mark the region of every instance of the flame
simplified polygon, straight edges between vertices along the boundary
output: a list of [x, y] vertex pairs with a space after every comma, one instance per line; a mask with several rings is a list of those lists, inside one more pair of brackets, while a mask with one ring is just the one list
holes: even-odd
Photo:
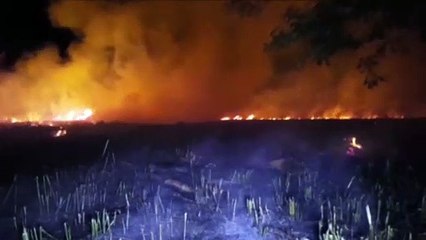
[[358, 149], [362, 149], [362, 145], [361, 145], [357, 143], [357, 139], [356, 137], [352, 137], [351, 139], [350, 146]]
[[356, 156], [357, 154], [357, 150], [362, 150], [363, 148], [363, 146], [361, 144], [357, 143], [357, 138], [355, 137], [351, 137], [349, 143], [349, 145], [346, 151], [346, 154], [350, 156]]
[[233, 117], [233, 120], [243, 120], [243, 117], [239, 115], [235, 115], [237, 116]]
[[90, 118], [93, 114], [93, 110], [88, 108], [81, 110], [73, 110], [69, 111], [63, 115], [58, 115], [53, 118], [54, 121], [84, 121]]
[[367, 119], [365, 120], [374, 119], [384, 118], [397, 119], [404, 119], [403, 115], [392, 114], [382, 117], [378, 115], [370, 115], [358, 116], [351, 114], [330, 114], [316, 115], [304, 117], [296, 116], [286, 116], [276, 117], [278, 116], [268, 117], [266, 116], [258, 117], [253, 113], [246, 116], [248, 117], [244, 117], [241, 115], [229, 116], [225, 116], [220, 118], [221, 121], [242, 120], [262, 120], [275, 121], [298, 120], [339, 120], [362, 119]]
[[12, 116], [14, 117], [8, 117], [4, 118], [1, 122], [10, 123], [31, 123], [31, 125], [47, 125], [52, 126], [56, 123], [65, 122], [76, 122], [89, 121], [93, 117], [94, 113], [93, 109], [89, 108], [85, 108], [77, 109], [78, 108], [70, 110], [55, 114], [48, 115], [44, 115], [37, 113], [32, 113], [34, 112], [29, 113], [24, 116], [20, 117]]
[[[308, 61], [300, 67], [300, 63], [308, 56], [311, 48], [309, 41], [298, 41], [281, 50], [263, 51], [266, 44], [274, 49], [275, 42], [271, 35], [277, 28], [290, 30], [291, 26], [281, 16], [289, 9], [307, 10], [311, 8], [311, 1], [270, 1], [254, 19], [241, 18], [230, 13], [226, 1], [62, 1], [48, 1], [51, 5], [45, 9], [53, 26], [71, 31], [77, 36], [84, 36], [75, 41], [71, 38], [66, 37], [69, 46], [62, 49], [64, 54], [58, 54], [56, 44], [46, 44], [45, 48], [26, 54], [11, 67], [12, 71], [0, 71], [0, 122], [4, 116], [6, 122], [71, 121], [85, 119], [89, 114], [80, 114], [74, 108], [89, 107], [96, 109], [96, 120], [112, 121], [165, 123], [209, 121], [216, 120], [225, 112], [228, 116], [221, 120], [254, 120], [329, 119], [373, 118], [384, 117], [391, 110], [412, 117], [426, 117], [424, 92], [426, 69], [423, 65], [426, 48], [424, 42], [415, 34], [406, 34], [405, 30], [385, 34], [392, 41], [398, 39], [402, 45], [416, 50], [388, 56], [380, 60], [380, 72], [388, 81], [372, 91], [361, 84], [366, 76], [355, 68], [360, 58], [373, 52], [380, 43], [375, 41], [353, 51], [340, 51], [329, 60], [334, 64], [320, 66], [313, 61]], [[368, 26], [361, 23], [361, 30]]]
[[246, 120], [254, 120], [255, 119], [255, 115], [253, 114], [249, 114], [251, 115], [247, 116]]
[[65, 136], [67, 134], [67, 130], [60, 128], [60, 129], [56, 131], [51, 135], [56, 138]]

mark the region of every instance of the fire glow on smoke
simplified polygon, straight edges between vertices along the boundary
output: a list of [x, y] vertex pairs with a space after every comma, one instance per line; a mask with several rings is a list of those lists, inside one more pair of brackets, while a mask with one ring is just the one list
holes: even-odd
[[[216, 120], [225, 113], [223, 120], [263, 120], [377, 118], [398, 116], [415, 117], [426, 116], [424, 104], [426, 99], [424, 92], [426, 70], [421, 63], [424, 59], [426, 48], [423, 43], [407, 34], [397, 39], [399, 43], [415, 47], [416, 50], [390, 56], [382, 61], [378, 70], [388, 80], [372, 91], [361, 84], [365, 76], [355, 69], [360, 57], [370, 52], [371, 48], [360, 49], [353, 53], [339, 53], [330, 60], [331, 65], [321, 66], [308, 60], [302, 67], [298, 67], [310, 47], [307, 43], [298, 43], [281, 52], [267, 53], [263, 48], [271, 39], [271, 34], [275, 29], [288, 27], [282, 16], [289, 9], [295, 7], [310, 7], [312, 1], [270, 1], [256, 18], [244, 18], [226, 10], [225, 1], [88, 1], [59, 0], [51, 2], [48, 12], [53, 25], [73, 30], [81, 39], [72, 43], [66, 51], [70, 58], [65, 61], [59, 57], [56, 46], [49, 45], [19, 60], [11, 72], [0, 72], [0, 121], [17, 122], [64, 121], [85, 120], [171, 123], [179, 121], [191, 122]], [[95, 110], [97, 117], [91, 117]]]

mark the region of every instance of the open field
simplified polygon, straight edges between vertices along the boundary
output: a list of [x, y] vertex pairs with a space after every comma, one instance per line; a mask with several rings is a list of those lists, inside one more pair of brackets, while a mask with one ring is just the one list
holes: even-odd
[[[0, 127], [0, 158], [2, 162], [0, 234], [8, 239], [243, 239], [421, 239], [426, 231], [426, 183], [425, 170], [426, 120], [354, 120], [350, 121], [290, 121], [278, 122], [258, 121], [163, 125], [105, 124], [64, 126], [68, 135], [56, 138], [51, 135], [58, 127], [4, 126]], [[355, 136], [362, 147], [354, 156], [347, 156], [348, 139]]]

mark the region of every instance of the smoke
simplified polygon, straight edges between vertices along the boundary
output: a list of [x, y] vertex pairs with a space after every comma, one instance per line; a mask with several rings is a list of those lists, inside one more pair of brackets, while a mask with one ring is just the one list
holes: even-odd
[[[425, 117], [426, 97], [422, 93], [426, 88], [426, 84], [423, 77], [426, 72], [420, 63], [425, 60], [426, 46], [415, 33], [399, 32], [388, 33], [393, 52], [382, 58], [376, 70], [386, 80], [376, 88], [370, 89], [362, 84], [366, 76], [356, 68], [360, 57], [367, 56], [374, 52], [380, 42], [373, 42], [353, 52], [346, 51], [336, 54], [330, 61], [330, 65], [319, 65], [315, 63], [307, 63], [300, 66], [299, 59], [304, 59], [308, 45], [301, 43], [274, 55], [272, 59], [276, 66], [273, 77], [263, 92], [255, 97], [251, 105], [246, 108], [246, 112], [253, 112], [269, 116], [279, 113], [283, 116], [297, 116], [301, 117], [320, 116], [330, 116], [334, 117], [343, 116], [388, 116]], [[300, 57], [289, 58], [292, 54]]]
[[282, 15], [287, 8], [296, 4], [301, 5], [300, 1], [269, 2], [253, 17], [243, 17], [230, 11], [227, 5], [220, 1], [132, 1], [119, 3], [111, 1], [62, 1], [53, 2], [49, 9], [50, 19], [55, 26], [70, 29], [82, 40], [72, 43], [68, 50], [69, 60], [60, 59], [56, 46], [50, 46], [28, 55], [16, 64], [14, 72], [0, 74], [0, 116], [46, 116], [69, 109], [89, 107], [95, 109], [95, 120], [108, 120], [160, 122], [215, 120], [224, 114], [254, 112], [261, 114], [280, 115], [293, 114], [297, 116], [330, 111], [348, 111], [361, 114], [378, 113], [425, 114], [412, 111], [425, 106], [425, 98], [421, 91], [425, 84], [421, 77], [426, 75], [420, 65], [412, 65], [412, 61], [423, 62], [425, 47], [418, 42], [420, 50], [387, 60], [382, 68], [388, 82], [373, 90], [366, 89], [362, 84], [363, 76], [355, 70], [356, 57], [344, 53], [334, 58], [330, 66], [304, 65], [298, 69], [300, 59], [308, 49], [303, 43], [278, 53], [268, 54], [264, 52], [264, 44], [270, 41], [270, 33], [282, 23]]

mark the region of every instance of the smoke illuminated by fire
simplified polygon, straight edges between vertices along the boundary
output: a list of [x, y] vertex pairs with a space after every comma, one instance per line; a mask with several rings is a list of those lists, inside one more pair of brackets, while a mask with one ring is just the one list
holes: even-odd
[[49, 46], [26, 56], [17, 63], [13, 72], [0, 72], [0, 119], [11, 122], [42, 121], [76, 121], [86, 120], [163, 122], [215, 120], [226, 113], [239, 113], [240, 115], [230, 114], [221, 120], [260, 120], [376, 118], [387, 117], [417, 117], [426, 116], [426, 98], [424, 93], [426, 70], [421, 64], [426, 56], [426, 47], [411, 35], [404, 35], [397, 40], [408, 46], [414, 46], [417, 51], [404, 51], [386, 59], [378, 70], [388, 80], [376, 89], [368, 90], [362, 83], [364, 76], [355, 69], [359, 57], [371, 49], [360, 49], [354, 54], [344, 52], [336, 55], [329, 66], [321, 66], [308, 62], [301, 66], [300, 60], [309, 50], [307, 43], [301, 43], [279, 52], [265, 53], [264, 47], [276, 27], [288, 28], [282, 20], [283, 13], [291, 6], [305, 7], [306, 1], [271, 1], [258, 16], [245, 18], [229, 11], [223, 1], [84, 1], [61, 0], [53, 1], [49, 9], [50, 19], [55, 26], [72, 29], [81, 39], [71, 44], [68, 50], [69, 60], [61, 59], [55, 46]]

